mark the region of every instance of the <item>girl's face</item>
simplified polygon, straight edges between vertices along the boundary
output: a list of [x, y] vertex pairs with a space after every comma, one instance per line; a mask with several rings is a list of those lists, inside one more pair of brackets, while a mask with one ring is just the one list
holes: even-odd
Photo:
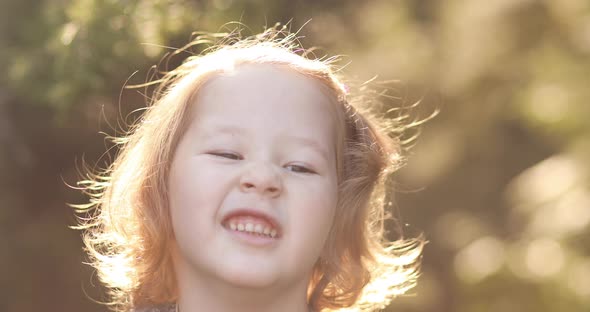
[[192, 120], [175, 153], [169, 178], [169, 194], [172, 223], [178, 248], [174, 256], [176, 269], [181, 284], [188, 279], [210, 282], [221, 282], [242, 287], [272, 287], [277, 290], [295, 286], [305, 289], [314, 265], [324, 246], [334, 218], [337, 199], [336, 151], [336, 128], [332, 102], [319, 82], [290, 70], [270, 65], [241, 65], [233, 74], [214, 77], [201, 88], [192, 109]]

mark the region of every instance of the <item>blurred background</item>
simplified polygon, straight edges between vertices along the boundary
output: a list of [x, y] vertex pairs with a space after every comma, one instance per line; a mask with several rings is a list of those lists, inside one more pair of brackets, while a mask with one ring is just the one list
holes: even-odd
[[324, 1], [220, 0], [209, 1], [85, 0], [55, 1], [43, 0], [1, 0], [0, 11], [0, 311], [107, 311], [105, 307], [93, 302], [105, 299], [91, 269], [86, 265], [79, 232], [67, 228], [76, 222], [68, 203], [83, 203], [88, 199], [65, 184], [76, 184], [83, 158], [92, 166], [106, 167], [110, 160], [103, 155], [109, 145], [102, 133], [115, 134], [114, 129], [138, 116], [129, 113], [145, 104], [144, 98], [134, 90], [121, 90], [126, 80], [143, 83], [151, 67], [171, 48], [187, 44], [192, 31], [227, 31], [221, 26], [230, 21], [241, 21], [256, 33], [276, 22], [291, 22], [294, 31], [311, 19], [301, 32], [305, 46], [318, 46], [329, 55], [340, 54], [352, 62], [345, 69], [350, 77], [363, 82], [377, 75], [379, 80], [400, 79], [404, 84], [402, 102], [411, 103], [421, 99], [424, 109], [441, 108], [440, 114], [422, 127], [422, 133], [408, 153], [408, 163], [396, 176], [395, 207], [414, 234], [423, 232], [429, 241], [424, 252], [423, 271], [418, 287], [395, 301], [386, 311], [406, 312], [563, 311], [590, 311], [590, 2], [586, 0], [408, 0]]

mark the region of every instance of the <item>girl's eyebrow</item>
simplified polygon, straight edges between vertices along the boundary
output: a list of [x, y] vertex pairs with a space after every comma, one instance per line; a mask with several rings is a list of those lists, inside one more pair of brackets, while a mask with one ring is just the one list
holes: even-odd
[[329, 154], [324, 145], [321, 144], [317, 141], [313, 139], [305, 137], [293, 135], [286, 135], [282, 138], [289, 141], [293, 141], [305, 146], [309, 147], [319, 153], [325, 160], [329, 160], [330, 159]]
[[202, 132], [201, 136], [205, 138], [208, 138], [215, 137], [221, 134], [228, 134], [232, 136], [236, 134], [240, 135], [244, 133], [245, 129], [242, 128], [237, 126], [229, 126], [225, 125], [223, 126], [214, 126], [206, 127], [202, 128]]
[[[314, 139], [306, 137], [294, 135], [281, 135], [281, 141], [294, 142], [298, 144], [306, 146], [310, 148], [318, 153], [327, 161], [331, 159], [330, 155], [327, 150], [325, 146]], [[204, 138], [210, 138], [215, 137], [221, 134], [228, 134], [232, 136], [236, 135], [241, 136], [248, 131], [243, 128], [238, 126], [232, 125], [221, 125], [217, 126], [213, 126], [204, 128], [203, 135]]]

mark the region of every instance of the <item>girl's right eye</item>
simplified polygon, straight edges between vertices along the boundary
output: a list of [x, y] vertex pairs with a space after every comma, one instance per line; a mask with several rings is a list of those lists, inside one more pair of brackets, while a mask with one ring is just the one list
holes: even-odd
[[228, 159], [235, 160], [239, 160], [244, 159], [239, 154], [231, 152], [209, 152], [208, 154], [218, 157], [226, 158]]

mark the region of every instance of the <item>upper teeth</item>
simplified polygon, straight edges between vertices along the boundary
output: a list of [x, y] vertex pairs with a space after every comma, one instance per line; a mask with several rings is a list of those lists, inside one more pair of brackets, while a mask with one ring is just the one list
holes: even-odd
[[264, 226], [260, 224], [246, 223], [241, 223], [231, 222], [230, 221], [229, 226], [231, 230], [236, 230], [242, 232], [246, 232], [264, 235], [269, 236], [273, 238], [276, 237], [277, 233], [276, 229], [274, 229], [268, 226]]

